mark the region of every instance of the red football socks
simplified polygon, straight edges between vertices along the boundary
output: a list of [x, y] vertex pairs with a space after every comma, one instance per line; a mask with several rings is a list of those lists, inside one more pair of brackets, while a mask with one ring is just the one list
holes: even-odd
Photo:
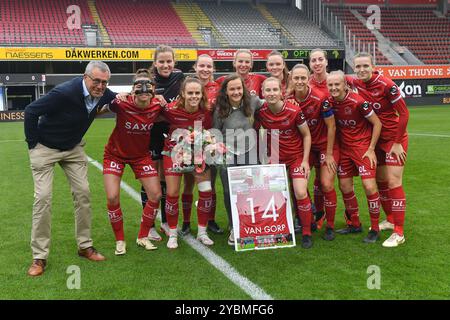
[[324, 205], [326, 214], [327, 226], [334, 229], [334, 223], [337, 204], [337, 198], [336, 191], [333, 189], [332, 191], [326, 192], [323, 193], [324, 199]]
[[119, 240], [123, 241], [124, 239], [123, 219], [123, 215], [120, 206], [120, 204], [114, 205], [109, 205], [108, 203], [107, 207], [108, 211], [108, 215], [113, 231], [115, 235], [116, 241], [120, 241]]
[[378, 187], [380, 196], [380, 201], [384, 211], [386, 215], [387, 221], [393, 224], [394, 222], [394, 217], [392, 213], [392, 202], [390, 197], [388, 183], [386, 182], [377, 182]]
[[405, 218], [406, 204], [406, 197], [402, 186], [389, 190], [389, 194], [392, 200], [392, 211], [394, 218], [394, 232], [402, 236], [404, 232], [403, 227]]
[[199, 192], [199, 197], [197, 209], [198, 225], [204, 227], [208, 226], [207, 225], [211, 210], [212, 206], [212, 193], [213, 192], [210, 191], [206, 192]]
[[209, 221], [214, 221], [215, 219], [216, 203], [216, 195], [215, 191], [212, 191], [212, 196], [211, 209], [209, 217]]
[[159, 208], [159, 203], [157, 202], [153, 202], [150, 200], [148, 200], [145, 207], [144, 207], [142, 215], [140, 228], [138, 236], [139, 239], [147, 237], [149, 232], [150, 228], [154, 226], [154, 221], [156, 217], [158, 206]]
[[367, 196], [367, 199], [370, 217], [371, 225], [371, 229], [377, 232], [379, 232], [379, 225], [380, 205], [381, 205], [380, 201], [380, 197], [378, 192], [374, 193], [374, 194]]
[[183, 222], [190, 222], [191, 214], [193, 199], [193, 195], [191, 194], [187, 194], [183, 193], [182, 196], [182, 202], [183, 218]]
[[353, 191], [349, 193], [343, 194], [343, 199], [345, 207], [347, 211], [351, 218], [352, 226], [356, 227], [360, 227], [361, 224], [359, 218], [359, 209], [357, 199]]
[[314, 203], [317, 212], [323, 212], [324, 210], [324, 196], [321, 189], [320, 177], [317, 177], [317, 175], [314, 181]]
[[178, 197], [172, 197], [168, 195], [166, 196], [165, 207], [166, 215], [168, 224], [170, 228], [171, 229], [175, 229], [177, 228], [179, 212]]
[[311, 202], [309, 197], [305, 197], [307, 198], [300, 200], [296, 200], [299, 217], [300, 220], [302, 225], [302, 235], [311, 235], [311, 219], [312, 213], [311, 206]]

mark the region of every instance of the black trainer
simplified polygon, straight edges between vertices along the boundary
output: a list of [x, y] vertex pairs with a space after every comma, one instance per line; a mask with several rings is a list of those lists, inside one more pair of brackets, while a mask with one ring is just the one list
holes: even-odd
[[213, 220], [209, 220], [211, 221], [208, 221], [207, 229], [213, 233], [216, 234], [223, 234], [224, 232], [225, 231], [218, 226], [218, 224]]
[[317, 211], [315, 212], [314, 213], [315, 221], [317, 222], [323, 218], [324, 218], [325, 214], [325, 212], [323, 211]]
[[379, 238], [379, 232], [378, 232], [374, 230], [370, 230], [368, 234], [363, 240], [364, 243], [375, 243]]
[[181, 230], [179, 232], [180, 236], [184, 237], [185, 236], [191, 233], [190, 224], [190, 222], [183, 222]]
[[344, 235], [357, 233], [361, 233], [362, 231], [362, 226], [356, 227], [355, 227], [351, 225], [345, 228], [337, 230], [336, 233]]
[[322, 237], [324, 240], [329, 241], [333, 241], [335, 238], [335, 233], [333, 228], [327, 227]]
[[295, 234], [300, 234], [302, 230], [302, 228], [299, 221], [298, 217], [296, 216], [294, 219], [294, 230]]
[[304, 249], [308, 249], [312, 247], [313, 243], [312, 238], [310, 235], [303, 235], [302, 238], [302, 246]]

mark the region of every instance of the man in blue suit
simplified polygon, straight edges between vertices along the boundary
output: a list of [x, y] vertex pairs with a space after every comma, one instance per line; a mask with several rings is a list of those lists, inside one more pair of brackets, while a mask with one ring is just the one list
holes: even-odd
[[91, 238], [91, 216], [90, 193], [87, 175], [87, 158], [83, 148], [85, 143], [82, 139], [95, 117], [98, 108], [110, 103], [115, 97], [115, 93], [106, 88], [111, 75], [108, 65], [100, 61], [91, 61], [87, 66], [83, 77], [78, 77], [59, 85], [50, 91], [44, 96], [28, 105], [25, 110], [25, 120], [24, 124], [26, 140], [28, 144], [30, 161], [34, 184], [34, 199], [32, 219], [31, 245], [33, 258], [33, 262], [28, 271], [29, 276], [40, 276], [44, 272], [48, 258], [50, 245], [52, 184], [55, 164], [58, 163], [64, 171], [70, 184], [75, 208], [76, 236], [79, 256], [84, 257], [92, 261], [101, 261], [106, 259], [93, 246], [93, 242]]

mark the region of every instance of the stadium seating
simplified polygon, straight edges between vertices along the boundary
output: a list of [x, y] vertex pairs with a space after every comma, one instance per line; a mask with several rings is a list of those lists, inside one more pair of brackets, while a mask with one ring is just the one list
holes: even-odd
[[337, 47], [335, 41], [315, 24], [303, 16], [300, 10], [288, 6], [284, 6], [269, 4], [265, 5], [275, 19], [276, 18], [296, 39], [298, 41], [292, 44], [296, 46], [309, 47], [319, 47], [323, 48], [330, 47]]
[[196, 46], [197, 42], [193, 39], [191, 35], [172, 7], [169, 1], [161, 0], [136, 0], [132, 1], [114, 0], [96, 0], [96, 5], [103, 23], [110, 37], [112, 44], [118, 46], [122, 45], [141, 46], [156, 45], [161, 43], [180, 47], [187, 46]]
[[[39, 45], [49, 44], [56, 45], [84, 45], [85, 41], [82, 29], [68, 30], [67, 21], [70, 15], [66, 13], [67, 8], [75, 2], [68, 0], [1, 0], [0, 21], [0, 43], [10, 45], [18, 44]], [[86, 23], [92, 23], [92, 19], [86, 1], [80, 0], [75, 3], [80, 7], [81, 15], [81, 24]]]
[[[367, 27], [358, 20], [353, 14], [350, 10], [354, 8], [346, 7], [328, 7], [328, 9], [332, 11], [334, 15], [338, 17], [351, 33], [357, 37], [355, 38], [360, 40], [361, 48], [367, 48], [369, 44], [372, 46], [375, 44], [375, 59], [377, 64], [382, 65], [390, 65], [391, 63], [383, 54], [378, 48], [378, 42], [376, 38]], [[348, 35], [346, 35], [347, 39], [348, 42]]]
[[200, 7], [209, 17], [217, 29], [226, 39], [231, 46], [244, 47], [281, 47], [280, 36], [275, 33], [271, 24], [256, 10], [246, 3], [223, 3], [219, 6], [214, 3], [209, 3], [199, 2]]
[[[450, 63], [450, 20], [444, 17], [438, 18], [431, 8], [413, 8], [409, 9], [401, 8], [382, 8], [381, 13], [382, 19], [380, 32], [386, 37], [402, 46], [406, 47], [422, 61], [426, 64], [446, 64]], [[363, 10], [359, 8], [359, 12], [366, 17], [370, 16]]]

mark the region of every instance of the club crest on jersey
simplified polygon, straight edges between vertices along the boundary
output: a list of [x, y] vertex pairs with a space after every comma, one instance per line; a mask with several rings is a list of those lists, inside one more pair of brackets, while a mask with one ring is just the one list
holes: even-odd
[[322, 109], [324, 110], [328, 110], [330, 107], [329, 101], [327, 100], [325, 100], [322, 105]]
[[365, 101], [362, 105], [362, 107], [364, 111], [368, 111], [369, 109], [369, 102]]
[[345, 107], [344, 112], [347, 116], [348, 115], [352, 114], [352, 108], [350, 107]]
[[313, 113], [314, 112], [314, 108], [313, 107], [309, 107], [306, 109], [306, 113], [309, 114]]

